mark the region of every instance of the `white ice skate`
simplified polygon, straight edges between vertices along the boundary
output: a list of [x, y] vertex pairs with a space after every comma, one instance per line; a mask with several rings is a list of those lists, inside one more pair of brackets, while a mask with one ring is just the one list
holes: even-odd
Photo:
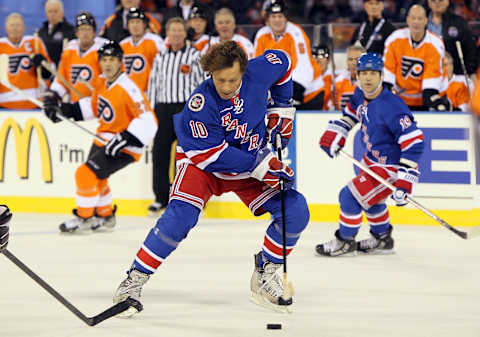
[[61, 233], [76, 234], [87, 234], [91, 233], [91, 227], [94, 223], [94, 217], [84, 218], [80, 217], [77, 213], [77, 209], [73, 209], [72, 212], [75, 217], [62, 223], [59, 227]]
[[394, 244], [394, 240], [391, 236], [391, 233], [394, 227], [390, 226], [387, 232], [383, 234], [379, 235], [370, 232], [370, 237], [366, 239], [359, 241], [358, 244], [357, 250], [365, 254], [379, 255], [382, 254], [395, 254]]
[[318, 256], [324, 256], [334, 257], [338, 256], [356, 256], [357, 243], [354, 239], [350, 240], [343, 240], [339, 234], [339, 229], [335, 233], [335, 238], [323, 244], [318, 244], [315, 249]]
[[[271, 262], [264, 262], [263, 267], [259, 267], [259, 260], [261, 252], [260, 252], [254, 256], [255, 266], [250, 285], [251, 287], [251, 301], [256, 304], [274, 311], [284, 313], [289, 313], [293, 312], [293, 302], [292, 297], [285, 301], [282, 297], [284, 291], [282, 279], [276, 272], [283, 264], [275, 264]], [[292, 292], [291, 296], [293, 296], [293, 289]]]
[[[119, 285], [113, 298], [113, 303], [118, 303], [130, 297], [136, 300], [136, 301], [140, 301], [142, 287], [149, 279], [150, 275], [141, 272], [133, 268], [129, 273], [128, 277], [123, 281]], [[140, 310], [132, 306], [128, 309], [122, 313], [119, 314], [115, 317], [122, 318], [128, 318], [134, 315], [144, 309], [141, 305]]]
[[96, 232], [105, 231], [112, 231], [114, 228], [116, 224], [116, 219], [115, 214], [117, 210], [117, 206], [115, 205], [114, 205], [112, 214], [108, 216], [103, 217], [98, 215], [95, 215], [93, 225], [92, 223], [91, 229]]

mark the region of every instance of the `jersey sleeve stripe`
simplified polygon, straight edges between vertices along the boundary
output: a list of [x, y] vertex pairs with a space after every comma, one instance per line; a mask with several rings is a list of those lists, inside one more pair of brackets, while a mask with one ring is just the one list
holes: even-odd
[[215, 147], [203, 150], [191, 150], [186, 152], [187, 157], [199, 168], [204, 169], [210, 164], [216, 161], [219, 157], [222, 152], [228, 147], [228, 142], [227, 144], [224, 140], [221, 144]]
[[424, 141], [424, 136], [422, 132], [422, 131], [418, 129], [414, 131], [400, 137], [399, 136], [398, 143], [400, 145], [402, 152], [406, 151], [410, 148], [415, 144], [420, 143]]
[[350, 103], [351, 102], [348, 102], [344, 109], [344, 114], [348, 117], [352, 119], [353, 121], [358, 122], [359, 122], [359, 118], [357, 116], [356, 112], [352, 107]]
[[288, 67], [287, 72], [274, 84], [277, 85], [281, 85], [287, 82], [291, 79], [292, 75], [292, 63], [290, 58], [288, 54], [286, 53], [284, 53], [288, 61]]

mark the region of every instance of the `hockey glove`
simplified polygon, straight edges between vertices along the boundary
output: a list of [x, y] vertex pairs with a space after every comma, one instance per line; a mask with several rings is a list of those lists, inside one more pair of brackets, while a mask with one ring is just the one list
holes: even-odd
[[280, 179], [283, 179], [284, 183], [284, 188], [288, 189], [292, 187], [295, 179], [293, 170], [289, 167], [278, 160], [276, 156], [268, 149], [266, 148], [258, 151], [251, 176], [256, 179], [262, 181], [267, 184], [273, 189], [279, 189], [280, 185]]
[[35, 68], [41, 67], [41, 64], [42, 62], [48, 60], [41, 54], [35, 54], [31, 56], [32, 62]]
[[62, 121], [61, 119], [57, 117], [57, 113], [59, 113], [60, 112], [61, 100], [57, 92], [51, 90], [47, 90], [44, 95], [43, 98], [43, 110], [46, 116], [55, 123]]
[[397, 206], [404, 206], [408, 203], [406, 197], [411, 195], [413, 193], [414, 185], [418, 182], [420, 174], [418, 170], [411, 168], [399, 167], [397, 174], [397, 179], [394, 184], [396, 188], [391, 197], [395, 201]]
[[319, 144], [322, 149], [332, 158], [345, 146], [346, 138], [348, 134], [352, 127], [349, 123], [342, 119], [338, 120], [330, 120], [326, 130], [321, 137]]
[[9, 209], [8, 206], [4, 205], [0, 205], [0, 252], [7, 248], [7, 244], [8, 246], [9, 232], [9, 222], [12, 216], [12, 214]]
[[281, 145], [283, 150], [286, 147], [292, 135], [293, 125], [293, 121], [296, 109], [290, 106], [288, 107], [275, 107], [267, 109], [267, 133], [268, 141], [275, 146], [276, 134], [280, 134], [281, 138]]
[[299, 105], [303, 103], [305, 90], [306, 90], [304, 86], [298, 82], [292, 81], [293, 87], [293, 95], [292, 97], [294, 101], [294, 105]]
[[114, 157], [118, 155], [126, 146], [130, 146], [143, 147], [143, 143], [136, 137], [131, 133], [126, 130], [124, 132], [118, 133], [106, 144], [105, 149], [105, 154], [110, 157]]

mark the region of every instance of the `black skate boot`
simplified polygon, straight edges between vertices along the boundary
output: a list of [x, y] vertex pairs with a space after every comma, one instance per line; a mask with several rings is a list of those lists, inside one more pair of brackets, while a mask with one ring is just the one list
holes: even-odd
[[339, 234], [339, 229], [335, 233], [335, 238], [325, 243], [317, 245], [315, 250], [318, 255], [323, 256], [335, 257], [336, 256], [356, 256], [357, 243], [354, 239], [350, 240], [345, 240], [341, 238]]
[[369, 238], [359, 241], [357, 245], [357, 250], [365, 254], [395, 254], [394, 245], [394, 240], [391, 235], [393, 228], [391, 225], [388, 230], [383, 234], [379, 235], [375, 234], [370, 231], [371, 236]]

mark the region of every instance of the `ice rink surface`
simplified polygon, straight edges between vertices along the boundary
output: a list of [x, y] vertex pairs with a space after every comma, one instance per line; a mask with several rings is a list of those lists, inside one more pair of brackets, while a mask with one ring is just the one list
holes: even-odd
[[[206, 337], [255, 336], [388, 337], [480, 337], [480, 239], [464, 241], [440, 226], [396, 226], [393, 232], [398, 253], [388, 256], [361, 256], [341, 258], [322, 258], [314, 256], [314, 245], [332, 239], [336, 224], [310, 223], [288, 261], [288, 276], [295, 288], [295, 312], [289, 315], [271, 312], [249, 302], [249, 282], [253, 268], [253, 254], [259, 251], [267, 225], [265, 221], [202, 220], [144, 287], [142, 299], [144, 311], [131, 320], [112, 318], [94, 327], [88, 327], [66, 309], [5, 257], [0, 256], [0, 337], [124, 337]], [[18, 214], [14, 214], [9, 250], [88, 316], [96, 315], [111, 305], [112, 296], [139, 247], [155, 220], [147, 217], [119, 217], [115, 232], [76, 236], [65, 236], [58, 233], [58, 224], [66, 219], [65, 215]], [[266, 330], [266, 323], [282, 323], [283, 330]], [[369, 229], [364, 226], [357, 239], [366, 237]]]

